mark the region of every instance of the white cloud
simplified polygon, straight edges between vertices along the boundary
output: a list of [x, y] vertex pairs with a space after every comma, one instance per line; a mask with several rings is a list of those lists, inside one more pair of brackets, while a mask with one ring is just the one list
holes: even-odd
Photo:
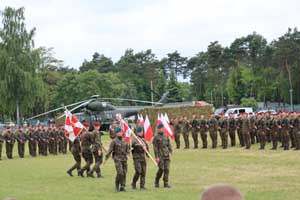
[[112, 58], [116, 61], [128, 47], [138, 51], [150, 48], [160, 57], [164, 57], [167, 53], [177, 50], [186, 56], [192, 56], [200, 51], [204, 50], [211, 41], [219, 40], [222, 45], [228, 45], [237, 37], [244, 36], [255, 31], [263, 35], [270, 41], [285, 33], [288, 27], [299, 26], [300, 13], [298, 11], [300, 4], [295, 0], [276, 0], [272, 1], [250, 0], [185, 0], [160, 0], [152, 1], [148, 0], [104, 1], [92, 0], [88, 1], [80, 0], [49, 0], [45, 1], [31, 0], [1, 0], [0, 10], [7, 6], [26, 6], [26, 19], [28, 26], [37, 28], [36, 45], [41, 46], [54, 47], [57, 57], [63, 59], [68, 66], [79, 67], [84, 58], [90, 59], [91, 55], [96, 51]]

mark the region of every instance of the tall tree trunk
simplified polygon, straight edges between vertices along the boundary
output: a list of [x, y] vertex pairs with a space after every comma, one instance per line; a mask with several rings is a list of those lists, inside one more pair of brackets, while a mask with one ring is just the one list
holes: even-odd
[[16, 103], [16, 111], [17, 125], [20, 125], [20, 114], [19, 105], [19, 101], [17, 98]]

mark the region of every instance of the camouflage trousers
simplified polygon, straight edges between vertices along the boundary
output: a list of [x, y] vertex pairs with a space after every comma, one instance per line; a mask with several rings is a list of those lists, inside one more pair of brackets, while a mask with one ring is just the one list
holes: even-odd
[[240, 142], [240, 146], [242, 147], [246, 146], [245, 145], [243, 134], [241, 129], [237, 129], [237, 134]]
[[101, 172], [100, 165], [102, 164], [103, 160], [103, 156], [102, 155], [104, 154], [99, 155], [98, 152], [99, 151], [93, 151], [92, 154], [93, 152], [93, 156], [94, 158], [95, 164], [90, 173], [93, 174], [95, 171], [98, 176], [102, 175], [101, 174]]
[[251, 145], [251, 137], [249, 131], [243, 131], [243, 135], [244, 141], [246, 147], [244, 148], [249, 149], [250, 149]]
[[296, 144], [297, 146], [296, 145], [296, 150], [299, 150], [300, 148], [300, 131], [297, 131], [296, 134], [296, 142], [297, 140]]
[[198, 148], [198, 132], [197, 131], [193, 131], [192, 134], [193, 141], [194, 143], [194, 147], [195, 149]]
[[12, 159], [13, 157], [13, 148], [14, 144], [8, 143], [6, 141], [6, 146], [5, 144], [6, 148], [6, 154], [8, 159]]
[[235, 146], [236, 145], [236, 141], [235, 137], [236, 139], [235, 129], [229, 129], [229, 135], [231, 143], [231, 146]]
[[24, 158], [25, 150], [25, 143], [18, 142], [18, 154], [20, 158]]
[[160, 158], [160, 160], [158, 164], [159, 169], [158, 170], [156, 174], [155, 183], [156, 184], [158, 185], [161, 178], [163, 176], [164, 185], [168, 185], [169, 179], [170, 163], [170, 159], [168, 158], [169, 159], [164, 158]]
[[289, 150], [289, 141], [290, 139], [289, 136], [290, 138], [288, 130], [282, 130], [282, 141], [284, 150]]
[[127, 161], [115, 160], [114, 160], [116, 172], [115, 183], [115, 185], [117, 189], [121, 188], [125, 188], [126, 184], [126, 177], [128, 165], [127, 167]]
[[185, 146], [186, 149], [189, 149], [189, 132], [184, 132], [183, 135]]
[[176, 148], [179, 149], [180, 147], [180, 133], [175, 133], [175, 138]]
[[77, 169], [77, 171], [79, 171], [81, 167], [81, 157], [79, 152], [74, 152], [76, 151], [72, 152], [73, 157], [75, 161], [75, 164], [68, 170], [72, 172], [73, 170]]
[[225, 149], [227, 148], [228, 144], [228, 134], [226, 129], [221, 129], [220, 131], [220, 135], [222, 144], [222, 148]]
[[201, 130], [200, 133], [201, 138], [202, 142], [202, 146], [203, 144], [202, 148], [207, 148], [207, 132], [205, 130]]
[[276, 150], [278, 145], [278, 134], [277, 130], [272, 130], [271, 133], [271, 138], [273, 147], [271, 148], [274, 150]]
[[290, 128], [288, 132], [290, 137], [291, 143], [291, 148], [294, 148], [296, 146], [295, 141], [296, 143], [294, 132], [294, 128], [291, 128], [291, 130]]
[[217, 131], [215, 130], [210, 130], [209, 133], [210, 133], [210, 137], [212, 141], [212, 148], [217, 148]]
[[145, 184], [146, 170], [146, 162], [145, 160], [135, 159], [134, 158], [134, 163], [135, 173], [133, 177], [132, 184], [133, 185], [135, 186], [137, 181], [138, 181], [139, 177], [140, 179], [140, 187], [143, 188]]
[[37, 145], [35, 141], [29, 141], [28, 144], [29, 150], [29, 154], [33, 157], [37, 156], [36, 155], [37, 147]]
[[92, 165], [93, 161], [93, 157], [92, 153], [90, 149], [82, 151], [82, 156], [84, 159], [86, 163], [81, 169], [82, 174], [85, 172], [83, 171], [87, 171], [88, 174], [90, 170], [90, 166]]
[[261, 130], [258, 131], [258, 132], [260, 144], [260, 149], [264, 149], [266, 144], [266, 142], [267, 140], [265, 131]]
[[2, 152], [3, 142], [0, 142], [0, 161], [2, 158]]
[[251, 144], [255, 144], [256, 142], [256, 130], [254, 128], [250, 128], [250, 132]]

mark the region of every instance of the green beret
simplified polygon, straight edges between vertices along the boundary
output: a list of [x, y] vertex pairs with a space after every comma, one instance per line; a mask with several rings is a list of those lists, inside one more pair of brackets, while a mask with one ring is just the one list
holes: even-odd
[[136, 129], [137, 132], [140, 132], [144, 129], [140, 126], [138, 126]]
[[159, 129], [163, 128], [165, 126], [162, 124], [160, 124], [156, 127]]
[[116, 129], [115, 127], [115, 132], [118, 133], [122, 131], [122, 129], [118, 127]]

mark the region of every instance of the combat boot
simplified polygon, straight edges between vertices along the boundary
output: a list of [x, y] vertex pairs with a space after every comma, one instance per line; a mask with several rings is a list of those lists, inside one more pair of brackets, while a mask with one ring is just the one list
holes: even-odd
[[134, 189], [135, 191], [136, 187], [136, 183], [132, 183], [131, 185], [133, 190]]
[[155, 188], [159, 188], [159, 180], [155, 180]]
[[70, 170], [68, 170], [67, 173], [68, 174], [72, 177], [73, 177], [72, 171]]
[[168, 183], [164, 183], [164, 188], [171, 188], [171, 187]]

